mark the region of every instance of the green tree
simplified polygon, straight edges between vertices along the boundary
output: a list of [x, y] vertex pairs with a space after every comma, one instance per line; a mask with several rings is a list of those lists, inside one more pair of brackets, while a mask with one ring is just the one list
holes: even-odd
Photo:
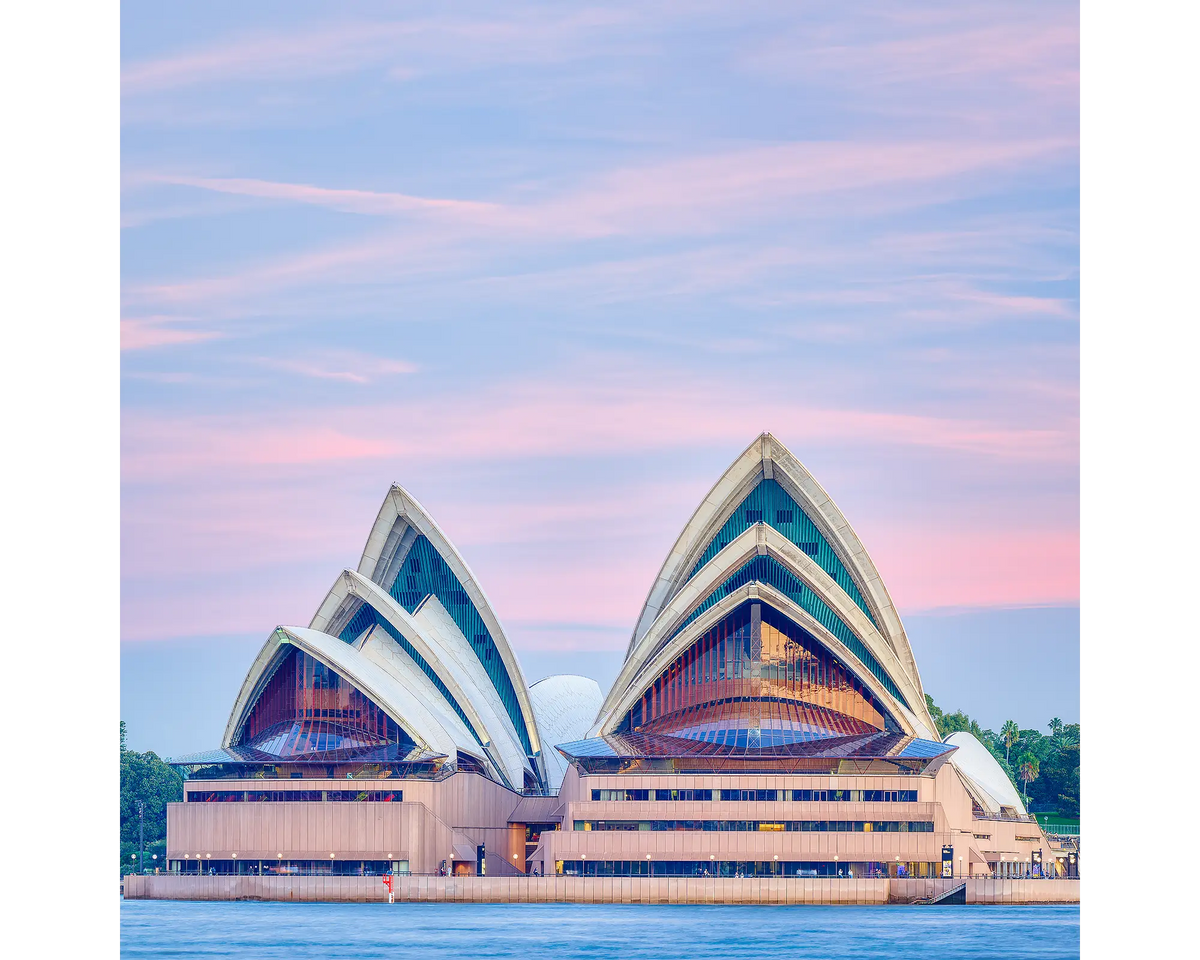
[[1046, 736], [1035, 730], [1019, 730], [1014, 722], [1007, 733], [997, 734], [989, 729], [980, 730], [979, 724], [960, 711], [947, 715], [927, 694], [926, 699], [930, 715], [936, 724], [939, 736], [944, 737], [957, 730], [966, 730], [978, 739], [992, 755], [1018, 790], [1021, 784], [1021, 776], [1009, 759], [1013, 754], [1022, 758], [1026, 752], [1031, 754], [1038, 760], [1038, 775], [1024, 784], [1030, 808], [1045, 812], [1056, 811], [1060, 816], [1079, 817], [1079, 778], [1080, 724], [1049, 724], [1052, 735]]
[[1011, 720], [1006, 720], [1001, 729], [1001, 734], [1005, 747], [1005, 759], [1006, 763], [1010, 762], [1010, 751], [1012, 746], [1018, 739], [1020, 735], [1020, 731], [1015, 721]]
[[1018, 770], [1024, 784], [1025, 804], [1029, 804], [1028, 791], [1028, 784], [1038, 778], [1040, 770], [1040, 762], [1034, 753], [1027, 751], [1018, 759]]
[[123, 875], [141, 868], [137, 860], [139, 837], [139, 811], [143, 818], [146, 863], [154, 863], [153, 854], [158, 853], [158, 863], [165, 866], [166, 804], [183, 800], [183, 779], [180, 773], [166, 763], [153, 752], [139, 753], [128, 749], [125, 723], [121, 720], [120, 767], [120, 834], [121, 852], [120, 871]]
[[1063, 728], [1063, 723], [1060, 718], [1055, 717], [1050, 721], [1048, 725], [1051, 731], [1053, 737], [1057, 737], [1061, 735]]

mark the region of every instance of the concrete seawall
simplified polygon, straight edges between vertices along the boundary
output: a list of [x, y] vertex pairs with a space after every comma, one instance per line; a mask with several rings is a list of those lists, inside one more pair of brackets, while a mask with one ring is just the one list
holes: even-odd
[[[877, 879], [634, 877], [416, 877], [394, 877], [395, 902], [574, 903], [867, 904], [904, 903], [940, 895], [961, 884], [961, 880]], [[125, 877], [125, 899], [387, 902], [387, 892], [380, 877], [179, 876], [162, 875]], [[1079, 881], [1066, 880], [1001, 880], [967, 879], [967, 903], [1079, 903]]]

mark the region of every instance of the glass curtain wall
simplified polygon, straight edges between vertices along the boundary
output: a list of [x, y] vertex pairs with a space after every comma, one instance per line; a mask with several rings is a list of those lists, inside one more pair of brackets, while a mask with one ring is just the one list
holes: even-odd
[[665, 734], [726, 743], [730, 734], [752, 746], [834, 736], [848, 736], [880, 731], [889, 726], [886, 710], [847, 667], [801, 627], [764, 602], [746, 602], [700, 637], [656, 678], [626, 718], [630, 732]]
[[281, 758], [318, 754], [329, 751], [384, 746], [389, 744], [410, 745], [411, 741], [399, 726], [365, 695], [334, 671], [299, 649], [292, 648], [266, 685], [245, 722], [238, 743]]

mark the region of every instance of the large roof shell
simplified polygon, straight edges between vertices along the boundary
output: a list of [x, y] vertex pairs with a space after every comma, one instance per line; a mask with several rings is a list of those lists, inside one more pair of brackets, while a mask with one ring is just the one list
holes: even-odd
[[[879, 573], [853, 529], [824, 489], [787, 449], [769, 433], [764, 433], [745, 449], [711, 489], [674, 544], [650, 590], [632, 635], [622, 671], [606, 698], [596, 730], [607, 730], [655, 676], [654, 669], [663, 662], [664, 643], [677, 652], [681, 644], [695, 638], [725, 605], [719, 603], [677, 633], [679, 623], [730, 572], [756, 552], [774, 556], [836, 612], [880, 664], [907, 701], [907, 708], [888, 693], [883, 702], [895, 704], [897, 717], [915, 736], [934, 737], [936, 727], [929, 715], [915, 661], [902, 624]], [[826, 571], [766, 521], [757, 523], [742, 532], [702, 566], [698, 566], [716, 535], [747, 496], [764, 480], [774, 480], [807, 516], [836, 555], [865, 604], [865, 611]], [[879, 686], [875, 677], [861, 676], [868, 686]], [[841, 643], [833, 642], [831, 648], [844, 655]], [[825, 643], [829, 637], [816, 634]]]
[[528, 688], [518, 660], [491, 605], [476, 576], [442, 530], [416, 499], [399, 484], [393, 484], [384, 500], [366, 542], [358, 568], [359, 574], [386, 589], [389, 579], [394, 577], [408, 537], [411, 543], [412, 531], [425, 536], [458, 580], [490, 633], [515, 693], [534, 757], [538, 757], [542, 750]]
[[[799, 624], [853, 668], [863, 683], [890, 709], [908, 732], [929, 739], [934, 728], [924, 721], [924, 712], [910, 708], [914, 702], [924, 706], [923, 696], [910, 681], [899, 660], [864, 613], [842, 592], [828, 589], [832, 581], [820, 567], [773, 528], [758, 523], [741, 534], [691, 578], [664, 607], [623, 666], [602, 707], [596, 733], [611, 733], [627, 710], [667, 666], [709, 628], [745, 600], [758, 596]], [[823, 600], [864, 644], [889, 677], [895, 681], [909, 706], [896, 699], [861, 659], [809, 613], [768, 584], [751, 583], [728, 594], [689, 622], [690, 613], [733, 571], [755, 556], [774, 557]]]
[[[523, 784], [525, 771], [533, 772], [510, 718], [490, 680], [472, 649], [436, 597], [431, 596], [411, 615], [377, 584], [354, 571], [346, 570], [341, 574], [322, 602], [310, 626], [333, 635], [340, 634], [363, 603], [369, 604], [425, 661], [466, 716], [470, 725], [478, 735], [501, 780], [517, 785]], [[444, 701], [445, 695], [435, 690], [436, 699]]]

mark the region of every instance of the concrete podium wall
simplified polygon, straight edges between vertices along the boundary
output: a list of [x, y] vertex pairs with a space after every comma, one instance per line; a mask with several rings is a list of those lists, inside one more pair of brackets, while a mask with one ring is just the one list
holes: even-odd
[[[947, 892], [962, 880], [791, 878], [599, 877], [452, 877], [420, 876], [393, 878], [396, 902], [580, 903], [861, 904], [905, 903]], [[124, 887], [125, 899], [323, 901], [387, 902], [387, 891], [379, 877], [159, 876], [127, 876]], [[1058, 880], [971, 880], [966, 881], [968, 903], [1069, 903], [1079, 901], [1079, 881]]]

